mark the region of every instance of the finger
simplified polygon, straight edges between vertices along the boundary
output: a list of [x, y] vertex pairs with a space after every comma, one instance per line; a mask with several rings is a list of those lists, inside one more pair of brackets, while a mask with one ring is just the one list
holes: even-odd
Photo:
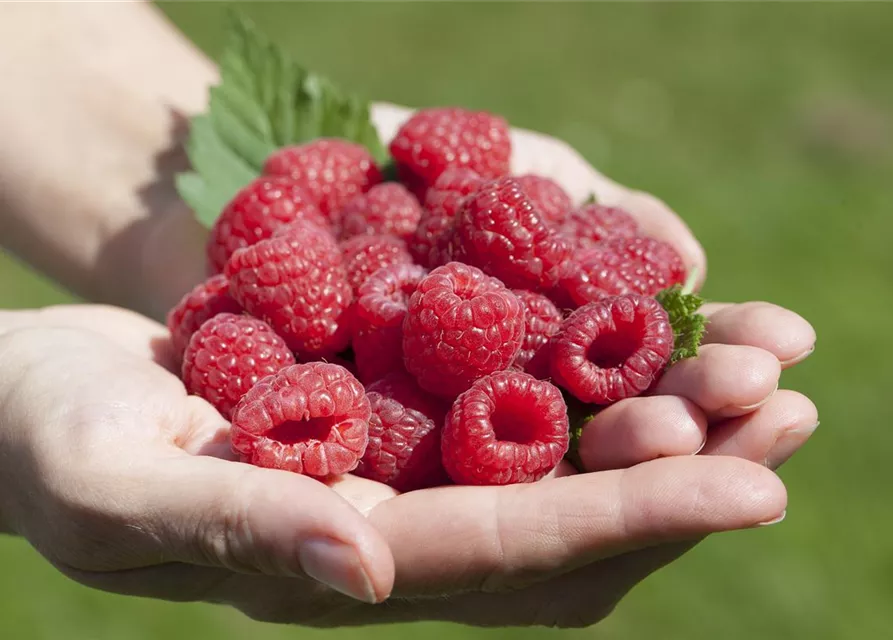
[[604, 557], [658, 543], [699, 537], [714, 532], [747, 527], [772, 519], [784, 510], [786, 499], [784, 487], [776, 476], [760, 466], [736, 458], [688, 457], [657, 460], [625, 470], [576, 475], [532, 484], [501, 487], [449, 487], [409, 493], [382, 503], [368, 515], [388, 541], [395, 554], [398, 593], [442, 594], [469, 588], [490, 591], [514, 588]]
[[742, 415], [752, 411], [766, 402], [777, 389], [780, 373], [780, 365], [776, 357], [767, 351], [756, 347], [718, 344], [702, 346], [697, 357], [680, 361], [668, 369], [655, 389], [655, 394], [682, 396], [697, 404], [705, 413], [710, 421]]
[[56, 305], [40, 309], [15, 311], [0, 311], [0, 335], [9, 331], [21, 328], [48, 327], [83, 330], [97, 333], [118, 346], [139, 356], [156, 361], [167, 368], [174, 367], [175, 360], [167, 329], [162, 325], [141, 315], [125, 309], [104, 305]]
[[774, 354], [784, 369], [800, 362], [810, 355], [815, 347], [816, 335], [812, 326], [803, 318], [797, 314], [780, 306], [765, 302], [747, 302], [740, 304], [718, 303], [705, 304], [701, 312], [709, 318], [704, 343], [719, 343], [759, 347]]
[[392, 588], [394, 567], [388, 544], [360, 513], [322, 483], [300, 475], [208, 458], [190, 458], [185, 456], [167, 465], [167, 473], [148, 489], [146, 498], [157, 504], [154, 520], [144, 525], [154, 532], [168, 561], [223, 567], [238, 572], [285, 576], [309, 576], [342, 593], [366, 602], [380, 602], [388, 596]]
[[[626, 209], [638, 222], [646, 234], [670, 243], [678, 251], [688, 270], [698, 269], [697, 287], [703, 283], [707, 266], [705, 253], [689, 228], [666, 204], [649, 194], [628, 189], [598, 172], [570, 145], [553, 137], [537, 132], [516, 128], [511, 130], [512, 146], [511, 170], [515, 174], [532, 173], [552, 178], [561, 184], [576, 202], [580, 202], [594, 194], [601, 203]], [[372, 118], [382, 139], [388, 141], [392, 139], [401, 125], [413, 113], [410, 109], [387, 103], [376, 103], [372, 109]]]
[[707, 443], [702, 451], [703, 455], [735, 456], [762, 464], [775, 470], [803, 446], [818, 426], [817, 408], [808, 398], [797, 392], [780, 389], [767, 403], [751, 414], [729, 420], [717, 425], [710, 431]]
[[691, 455], [695, 454], [704, 446], [707, 432], [707, 420], [700, 408], [687, 399], [675, 396], [635, 397], [624, 400], [601, 411], [584, 427], [579, 443], [578, 454], [585, 471], [596, 471], [624, 468], [661, 457]]

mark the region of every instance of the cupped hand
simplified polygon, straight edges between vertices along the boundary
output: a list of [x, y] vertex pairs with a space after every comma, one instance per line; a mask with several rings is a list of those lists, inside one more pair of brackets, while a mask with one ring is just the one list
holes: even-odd
[[586, 625], [599, 621], [630, 588], [710, 533], [751, 527], [779, 519], [787, 505], [784, 487], [771, 470], [803, 444], [815, 422], [815, 407], [799, 393], [775, 391], [781, 366], [804, 357], [815, 339], [810, 327], [795, 314], [765, 303], [709, 307], [710, 331], [702, 356], [672, 367], [661, 384], [666, 395], [626, 400], [602, 412], [585, 428], [580, 454], [588, 473], [575, 473], [566, 465], [538, 484], [501, 487], [445, 487], [400, 495], [383, 485], [347, 475], [329, 487], [298, 475], [254, 468], [227, 459], [227, 424], [205, 401], [189, 396], [171, 372], [165, 329], [132, 313], [101, 307], [65, 307], [0, 314], [0, 452], [7, 462], [0, 471], [4, 487], [0, 509], [10, 524], [67, 575], [88, 585], [117, 592], [168, 599], [225, 602], [258, 619], [326, 626], [438, 618], [481, 625]]

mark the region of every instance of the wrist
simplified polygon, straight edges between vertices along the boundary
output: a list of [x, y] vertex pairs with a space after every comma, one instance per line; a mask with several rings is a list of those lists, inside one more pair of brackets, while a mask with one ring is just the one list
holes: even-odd
[[[166, 285], [153, 288], [158, 279], [142, 260], [144, 246], [151, 245], [159, 227], [169, 227], [169, 215], [179, 207], [173, 177], [187, 166], [182, 147], [188, 115], [203, 109], [216, 69], [149, 4], [135, 3], [100, 9], [62, 3], [46, 9], [22, 5], [10, 10], [0, 25], [0, 39], [9, 50], [0, 67], [9, 99], [0, 101], [0, 236], [8, 249], [75, 292], [88, 299], [126, 306], [156, 315], [171, 296]], [[162, 246], [157, 260], [177, 263], [167, 244]]]

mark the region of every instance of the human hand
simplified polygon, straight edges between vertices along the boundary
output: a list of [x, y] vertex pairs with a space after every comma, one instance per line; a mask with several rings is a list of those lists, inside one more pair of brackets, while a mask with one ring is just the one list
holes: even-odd
[[[259, 619], [328, 626], [416, 619], [442, 619], [484, 625], [546, 624], [568, 626], [596, 623], [635, 584], [685, 550], [686, 543], [715, 532], [749, 527], [778, 518], [787, 503], [783, 485], [770, 471], [745, 459], [775, 466], [802, 445], [815, 421], [815, 407], [798, 393], [774, 392], [782, 361], [795, 361], [812, 348], [812, 329], [798, 316], [768, 304], [708, 308], [713, 322], [702, 356], [669, 370], [659, 391], [675, 395], [637, 398], [621, 402], [598, 415], [586, 428], [579, 453], [589, 473], [577, 474], [563, 465], [554, 476], [535, 484], [500, 487], [445, 487], [397, 496], [389, 487], [347, 475], [329, 488], [308, 478], [225, 460], [227, 423], [203, 400], [188, 397], [179, 381], [162, 367], [171, 363], [164, 328], [130, 313], [98, 306], [0, 313], [0, 423], [0, 453], [8, 462], [1, 470], [0, 513], [62, 571], [88, 585], [117, 592], [168, 599], [226, 602]], [[318, 537], [343, 541], [350, 550], [335, 555], [327, 544], [306, 559], [301, 542]], [[307, 579], [308, 573], [365, 600], [380, 600], [392, 592], [387, 606], [366, 605]], [[639, 463], [627, 470], [604, 470]]]

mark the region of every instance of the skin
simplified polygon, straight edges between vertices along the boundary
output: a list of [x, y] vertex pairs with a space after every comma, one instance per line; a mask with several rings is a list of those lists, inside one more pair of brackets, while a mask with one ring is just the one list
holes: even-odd
[[[780, 371], [811, 354], [816, 337], [811, 326], [796, 314], [768, 303], [711, 304], [707, 343], [700, 356], [670, 368], [653, 396], [630, 399], [608, 408], [587, 425], [580, 445], [585, 474], [563, 465], [539, 484], [504, 487], [447, 487], [400, 495], [383, 485], [350, 476], [326, 485], [301, 476], [233, 462], [226, 443], [228, 423], [203, 400], [187, 395], [176, 374], [165, 327], [122, 308], [86, 305], [0, 313], [0, 529], [22, 535], [63, 573], [84, 584], [109, 591], [165, 599], [227, 603], [260, 620], [329, 626], [429, 619], [484, 625], [590, 625], [604, 617], [633, 586], [711, 533], [759, 526], [782, 518], [788, 498], [774, 470], [804, 444], [817, 424], [815, 406], [801, 394], [777, 390]], [[22, 4], [3, 11], [0, 70], [17, 98], [0, 103], [0, 236], [5, 246], [88, 299], [107, 301], [159, 319], [203, 275], [203, 232], [173, 191], [172, 177], [183, 167], [181, 116], [201, 109], [215, 69], [145, 4], [57, 5], [39, 10]], [[529, 131], [514, 131], [514, 171], [554, 176], [577, 200], [594, 191], [601, 201], [627, 208], [648, 232], [674, 244], [688, 265], [706, 273], [704, 252], [680, 218], [656, 198], [618, 185], [598, 173], [565, 143]], [[393, 105], [376, 105], [373, 117], [385, 140], [410, 111]], [[122, 53], [97, 60], [96, 39]], [[33, 128], [35, 103], [47, 111]]]

